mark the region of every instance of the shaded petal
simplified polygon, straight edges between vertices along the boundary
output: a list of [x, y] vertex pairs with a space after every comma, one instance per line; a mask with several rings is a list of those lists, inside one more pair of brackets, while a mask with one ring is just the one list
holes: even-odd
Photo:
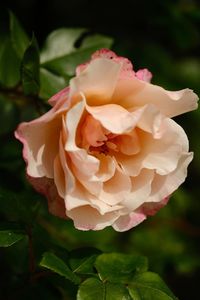
[[135, 97], [144, 87], [144, 83], [140, 80], [133, 78], [131, 79], [122, 79], [118, 81], [115, 89], [113, 95], [112, 99], [112, 103], [120, 105], [126, 109], [133, 109], [140, 107], [145, 105], [138, 105], [136, 106], [134, 101]]
[[95, 175], [94, 181], [95, 180], [97, 180], [101, 182], [104, 182], [112, 178], [114, 174], [116, 169], [116, 165], [115, 161], [112, 157], [104, 155], [105, 154], [98, 154], [96, 155], [100, 162], [99, 170], [98, 171]]
[[130, 177], [124, 174], [116, 169], [114, 176], [109, 180], [105, 182], [104, 183], [103, 187], [99, 196], [99, 199], [106, 203], [110, 205], [115, 205], [118, 203], [122, 202], [125, 197], [130, 193], [131, 189], [131, 182]]
[[69, 155], [75, 167], [78, 168], [81, 173], [87, 176], [92, 176], [98, 171], [99, 167], [99, 160], [95, 157], [91, 155], [88, 154], [86, 150], [81, 148], [77, 147], [76, 142], [76, 138], [77, 128], [84, 111], [84, 101], [81, 101], [75, 105], [70, 109], [66, 115], [65, 123], [67, 131], [67, 139], [65, 145], [65, 150]]
[[145, 105], [140, 118], [139, 119], [137, 123], [137, 127], [147, 132], [152, 134], [154, 138], [161, 138], [164, 132], [163, 131], [164, 129], [163, 122], [166, 117], [162, 115], [158, 109], [154, 105], [148, 104], [150, 105]]
[[117, 136], [114, 140], [115, 145], [116, 144], [118, 149], [124, 154], [128, 155], [132, 155], [137, 154], [140, 150], [140, 144], [138, 136], [136, 132], [137, 131], [132, 130], [130, 133], [119, 135], [121, 136]]
[[162, 208], [168, 203], [169, 199], [169, 197], [167, 197], [165, 198], [159, 202], [150, 202], [146, 203], [143, 205], [142, 206], [139, 210], [140, 211], [146, 215], [147, 216], [152, 216], [154, 215]]
[[75, 181], [75, 188], [67, 193], [66, 192], [65, 198], [65, 202], [66, 210], [69, 211], [74, 209], [75, 208], [87, 205], [90, 205], [90, 198], [89, 200], [88, 194], [82, 185], [76, 180]]
[[154, 180], [152, 184], [152, 191], [150, 197], [146, 200], [149, 202], [158, 202], [167, 197], [171, 194], [184, 182], [187, 175], [187, 168], [190, 162], [192, 161], [193, 157], [193, 153], [189, 152], [191, 153], [183, 153], [180, 159], [179, 159], [177, 167], [173, 172], [166, 176], [158, 176], [160, 175], [155, 176]]
[[88, 192], [77, 180], [76, 182], [76, 188], [65, 196], [65, 202], [66, 208], [68, 212], [77, 208], [79, 208], [85, 206], [90, 206], [99, 212], [99, 214], [103, 215], [109, 212], [116, 211], [117, 211], [123, 207], [120, 205], [111, 206], [103, 202], [97, 197]]
[[121, 203], [128, 211], [132, 211], [136, 209], [142, 205], [148, 198], [151, 192], [151, 184], [153, 180], [154, 176], [154, 171], [145, 169], [143, 169], [140, 174], [136, 177], [132, 177], [131, 179], [132, 183], [132, 189], [130, 193], [122, 203]]
[[69, 217], [74, 220], [74, 225], [77, 229], [86, 231], [89, 230], [101, 230], [108, 226], [112, 225], [114, 221], [118, 218], [119, 214], [118, 212], [109, 212], [103, 215], [102, 215], [94, 208], [90, 206], [85, 206], [77, 208], [76, 208], [67, 212], [68, 217]]
[[115, 230], [119, 232], [123, 232], [128, 230], [136, 226], [142, 222], [146, 219], [146, 215], [144, 213], [140, 212], [133, 212], [127, 215], [122, 216], [117, 219], [112, 226]]
[[98, 196], [100, 194], [102, 187], [102, 182], [98, 181], [90, 181], [89, 182], [88, 177], [85, 176], [85, 179], [84, 176], [80, 173], [78, 171], [78, 169], [77, 169], [73, 171], [75, 172], [73, 173], [75, 173], [77, 178], [80, 182], [85, 188], [87, 191], [93, 195]]
[[83, 144], [87, 147], [91, 146], [96, 147], [103, 145], [104, 141], [108, 140], [105, 134], [105, 130], [103, 130], [103, 128], [100, 122], [92, 117], [91, 115], [88, 115], [84, 121], [84, 123], [81, 128], [82, 140], [83, 138]]
[[54, 181], [58, 191], [58, 193], [60, 196], [60, 197], [64, 198], [65, 196], [66, 191], [65, 190], [65, 174], [63, 170], [59, 155], [58, 153], [54, 161]]

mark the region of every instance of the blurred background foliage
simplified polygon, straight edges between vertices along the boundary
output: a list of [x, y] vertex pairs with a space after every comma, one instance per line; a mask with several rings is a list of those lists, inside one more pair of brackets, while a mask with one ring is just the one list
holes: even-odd
[[[66, 222], [48, 214], [45, 199], [33, 191], [25, 179], [25, 166], [21, 156], [21, 145], [14, 138], [13, 133], [18, 123], [38, 116], [38, 112], [45, 111], [48, 107], [45, 101], [41, 100], [42, 104], [35, 101], [34, 94], [37, 89], [37, 83], [33, 90], [29, 90], [29, 85], [23, 88], [30, 97], [25, 97], [19, 88], [13, 90], [18, 83], [20, 75], [16, 72], [16, 68], [20, 63], [20, 51], [16, 54], [10, 45], [10, 40], [4, 40], [6, 29], [5, 7], [11, 9], [23, 25], [30, 37], [33, 31], [41, 50], [48, 34], [59, 27], [88, 28], [90, 34], [100, 34], [101, 38], [96, 45], [91, 45], [89, 35], [85, 34], [87, 48], [92, 52], [95, 47], [110, 46], [112, 41], [105, 36], [113, 37], [114, 43], [112, 49], [118, 54], [130, 58], [134, 65], [135, 70], [146, 67], [153, 73], [153, 83], [161, 85], [167, 89], [175, 90], [190, 87], [200, 96], [200, 6], [198, 1], [182, 0], [150, 1], [146, 0], [134, 1], [104, 1], [76, 0], [72, 1], [58, 0], [47, 1], [27, 0], [9, 1], [1, 2], [0, 15], [0, 53], [3, 58], [0, 62], [0, 137], [1, 141], [0, 164], [0, 215], [3, 222], [2, 226], [6, 228], [7, 221], [12, 222], [13, 227], [18, 233], [19, 242], [9, 248], [1, 249], [0, 254], [0, 291], [11, 285], [17, 288], [28, 267], [30, 253], [26, 252], [29, 241], [26, 237], [20, 240], [20, 234], [26, 227], [36, 250], [36, 261], [41, 259], [42, 253], [48, 249], [64, 247], [69, 250], [77, 247], [90, 246], [105, 251], [141, 254], [148, 257], [151, 270], [160, 273], [178, 297], [183, 300], [199, 300], [200, 256], [200, 190], [199, 186], [200, 172], [200, 110], [195, 111], [177, 118], [178, 123], [182, 125], [189, 137], [191, 150], [195, 152], [194, 159], [190, 166], [187, 180], [184, 184], [171, 198], [169, 204], [153, 217], [137, 227], [125, 233], [118, 233], [109, 228], [99, 232], [82, 232], [75, 229], [71, 221]], [[29, 65], [29, 55], [37, 55], [37, 45], [32, 41], [31, 48], [24, 59], [25, 80], [27, 84], [26, 70], [30, 68], [35, 77], [40, 76], [41, 85], [40, 92], [40, 99], [46, 99], [58, 89], [66, 85], [71, 75], [74, 66], [70, 64], [68, 74], [63, 74], [58, 65], [43, 65], [38, 74]], [[47, 286], [46, 293], [47, 299], [56, 299], [57, 291], [49, 287], [45, 280], [41, 278]], [[43, 292], [38, 284], [32, 291], [32, 299], [38, 298]], [[84, 39], [78, 39], [75, 46], [84, 48]], [[79, 59], [83, 61], [88, 54], [83, 51]], [[50, 82], [56, 83], [50, 90], [46, 88]], [[12, 77], [6, 73], [13, 68]], [[28, 44], [24, 36], [24, 50]]]

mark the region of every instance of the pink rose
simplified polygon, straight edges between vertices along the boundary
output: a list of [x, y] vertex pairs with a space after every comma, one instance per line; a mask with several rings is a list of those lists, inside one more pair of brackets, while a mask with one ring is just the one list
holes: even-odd
[[134, 72], [130, 61], [106, 49], [102, 49], [93, 54], [91, 61], [77, 68], [76, 75], [70, 82], [69, 86], [51, 98], [49, 102], [52, 106], [51, 110], [39, 118], [30, 122], [20, 124], [16, 132], [16, 136], [23, 144], [23, 155], [27, 165], [27, 174], [32, 185], [40, 192], [47, 196], [50, 212], [58, 216], [72, 219], [76, 228], [83, 230], [99, 230], [111, 225], [116, 231], [125, 231], [135, 226], [154, 213], [167, 203], [169, 197], [180, 185], [185, 180], [187, 173], [187, 167], [193, 157], [193, 153], [188, 152], [188, 139], [183, 129], [171, 118], [197, 108], [197, 96], [189, 89], [171, 92], [150, 83], [151, 73], [146, 69]]

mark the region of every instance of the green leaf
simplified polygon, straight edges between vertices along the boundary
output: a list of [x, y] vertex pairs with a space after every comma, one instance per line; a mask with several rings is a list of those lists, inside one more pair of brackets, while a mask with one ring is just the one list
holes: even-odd
[[123, 300], [130, 300], [132, 299], [126, 287], [122, 285], [110, 283], [102, 282], [98, 279], [94, 278], [89, 278], [82, 283], [78, 291], [77, 298], [77, 300]]
[[0, 230], [0, 247], [8, 247], [14, 244], [19, 241], [25, 237], [25, 235], [20, 233], [17, 233], [11, 230]]
[[[17, 105], [9, 98], [3, 94], [0, 93], [0, 108], [1, 106], [0, 113], [0, 119], [2, 124], [4, 124], [4, 126], [1, 126], [0, 129], [0, 135], [5, 134], [9, 132], [15, 130], [13, 129], [17, 126], [18, 118], [18, 112]], [[1, 154], [2, 156], [2, 151]]]
[[56, 58], [61, 57], [74, 51], [75, 51], [74, 43], [75, 45], [75, 43], [78, 39], [86, 30], [87, 29], [79, 28], [61, 28], [52, 32], [47, 38], [44, 47], [41, 52], [41, 63], [44, 63], [48, 61], [52, 60]]
[[34, 36], [33, 37], [29, 45], [24, 54], [22, 64], [22, 82], [23, 88], [25, 95], [37, 95], [39, 91], [40, 86], [39, 85], [39, 51], [37, 42]]
[[81, 284], [77, 294], [77, 300], [105, 300], [105, 285], [98, 279], [94, 278], [90, 278], [86, 280]]
[[146, 258], [142, 256], [128, 255], [116, 253], [111, 253], [109, 254], [103, 254], [98, 257], [95, 263], [95, 266], [102, 280], [108, 280], [111, 282], [116, 283], [121, 282], [126, 283], [130, 282], [135, 274], [146, 271], [148, 266]]
[[17, 85], [20, 80], [20, 61], [17, 56], [12, 46], [11, 40], [10, 40], [9, 36], [4, 37], [0, 38], [0, 84], [5, 87], [10, 88], [14, 87]]
[[62, 276], [76, 284], [78, 284], [80, 281], [79, 277], [74, 274], [65, 263], [62, 259], [58, 258], [55, 254], [49, 252], [45, 252], [42, 259], [39, 265], [45, 267], [58, 274]]
[[0, 12], [0, 83], [3, 87], [10, 88], [15, 87], [18, 83], [20, 79], [20, 61], [13, 47], [11, 40], [9, 24], [9, 20], [8, 11], [5, 9], [1, 9]]
[[87, 61], [90, 59], [92, 54], [97, 50], [101, 48], [110, 47], [112, 43], [112, 39], [108, 37], [100, 35], [95, 35], [86, 38], [83, 40], [82, 45], [78, 48], [65, 55], [61, 56], [56, 56], [52, 59], [48, 61], [46, 61], [41, 65], [43, 66], [49, 70], [59, 75], [66, 77], [72, 76], [75, 74], [75, 70], [78, 65]]
[[121, 284], [108, 283], [110, 282], [106, 283], [106, 300], [132, 300], [132, 298], [129, 293], [128, 289], [123, 285]]
[[47, 70], [43, 68], [40, 68], [40, 90], [39, 94], [40, 98], [44, 99], [48, 99], [66, 86], [67, 86], [67, 82], [63, 77], [59, 76], [58, 76]]
[[96, 34], [94, 35], [85, 37], [85, 38], [82, 43], [81, 48], [87, 48], [95, 46], [96, 47], [99, 49], [104, 48], [111, 48], [111, 47], [113, 43], [113, 39], [110, 37], [104, 35]]
[[94, 272], [94, 263], [97, 257], [97, 256], [102, 252], [95, 248], [78, 248], [80, 249], [76, 249], [70, 252], [70, 261], [69, 259], [70, 266], [73, 271], [73, 272], [81, 274], [93, 274]]
[[157, 274], [150, 272], [145, 272], [134, 277], [132, 282], [129, 286], [129, 292], [131, 296], [132, 296], [134, 300], [177, 300], [177, 299], [170, 290], [161, 278]]
[[15, 51], [20, 59], [22, 59], [23, 56], [25, 51], [28, 46], [29, 42], [29, 39], [27, 35], [16, 17], [12, 12], [9, 12], [10, 18], [10, 32], [12, 44]]

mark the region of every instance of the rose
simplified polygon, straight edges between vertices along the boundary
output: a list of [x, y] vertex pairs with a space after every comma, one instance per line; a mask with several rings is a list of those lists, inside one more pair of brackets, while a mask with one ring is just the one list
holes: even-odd
[[16, 136], [23, 144], [23, 155], [27, 165], [27, 173], [30, 181], [36, 189], [47, 196], [50, 212], [61, 217], [68, 217], [73, 219], [76, 228], [83, 230], [100, 230], [111, 224], [116, 231], [125, 231], [142, 222], [148, 215], [152, 215], [159, 209], [166, 204], [170, 196], [186, 178], [188, 164], [192, 161], [193, 154], [188, 151], [188, 139], [183, 129], [170, 118], [197, 108], [197, 97], [191, 90], [186, 89], [175, 92], [168, 91], [158, 86], [150, 84], [151, 74], [146, 68], [135, 73], [129, 60], [118, 56], [109, 50], [103, 49], [93, 54], [91, 61], [77, 68], [76, 75], [70, 82], [69, 86], [51, 98], [48, 102], [54, 107], [41, 117], [30, 122], [20, 124], [16, 132]]

